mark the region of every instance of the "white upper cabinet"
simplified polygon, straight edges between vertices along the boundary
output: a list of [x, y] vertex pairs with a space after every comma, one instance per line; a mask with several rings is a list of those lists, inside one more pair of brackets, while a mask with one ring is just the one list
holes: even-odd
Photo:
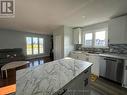
[[109, 40], [109, 44], [127, 44], [127, 16], [121, 16], [123, 17], [118, 17], [110, 20], [108, 25], [109, 31], [108, 29], [109, 33], [108, 31], [109, 36], [108, 34]]
[[73, 40], [74, 42], [72, 43], [77, 44], [82, 44], [81, 39], [81, 28], [75, 28], [77, 29], [73, 29]]

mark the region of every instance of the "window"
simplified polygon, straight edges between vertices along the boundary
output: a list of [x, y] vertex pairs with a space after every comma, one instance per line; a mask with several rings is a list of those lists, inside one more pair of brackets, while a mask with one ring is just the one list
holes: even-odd
[[26, 37], [27, 47], [27, 55], [31, 55], [32, 53], [32, 38], [30, 37]]
[[100, 32], [96, 32], [95, 35], [95, 47], [105, 47], [106, 45], [106, 31], [98, 31]]
[[85, 33], [84, 38], [85, 38], [84, 43], [85, 47], [96, 47], [94, 48], [98, 47], [96, 48], [102, 48], [107, 47], [108, 43], [107, 30], [105, 29], [102, 30], [94, 31], [90, 33]]
[[35, 38], [34, 36], [33, 41], [33, 54], [38, 54], [38, 49], [39, 51], [38, 46], [38, 38]]
[[43, 38], [33, 37], [26, 37], [26, 41], [27, 47], [26, 45], [27, 51], [27, 55], [34, 55], [44, 53], [44, 46], [43, 42], [44, 44], [43, 40], [44, 42]]
[[39, 49], [40, 53], [43, 53], [44, 52], [43, 43], [43, 38], [39, 38]]
[[86, 33], [85, 36], [85, 46], [87, 47], [91, 47], [92, 45], [92, 33]]

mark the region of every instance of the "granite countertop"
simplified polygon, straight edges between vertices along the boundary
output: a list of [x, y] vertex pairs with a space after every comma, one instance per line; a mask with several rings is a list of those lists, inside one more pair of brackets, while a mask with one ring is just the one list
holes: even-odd
[[127, 54], [122, 54], [110, 53], [102, 53], [98, 54], [94, 53], [90, 53], [83, 51], [73, 51], [71, 52], [83, 54], [95, 55], [105, 57], [111, 57], [116, 58], [123, 59], [127, 60]]
[[71, 51], [72, 53], [79, 54], [85, 54], [94, 55], [98, 55], [98, 53], [90, 53], [86, 51]]
[[44, 64], [37, 66], [37, 67], [25, 69], [17, 71], [16, 76], [16, 95], [51, 95], [58, 91], [58, 90], [62, 88], [81, 73], [92, 65], [92, 63], [87, 62], [79, 60], [76, 60], [68, 57], [63, 59], [54, 61]]
[[99, 54], [100, 56], [105, 57], [111, 57], [116, 58], [123, 59], [127, 60], [127, 54], [115, 54], [111, 53], [107, 54], [106, 53], [104, 54]]

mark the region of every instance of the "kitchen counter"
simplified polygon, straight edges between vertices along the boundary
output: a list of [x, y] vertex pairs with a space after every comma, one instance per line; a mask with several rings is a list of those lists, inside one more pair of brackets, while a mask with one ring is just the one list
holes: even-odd
[[91, 53], [84, 51], [71, 51], [71, 53], [79, 54], [92, 55], [100, 55], [97, 53]]
[[97, 55], [104, 57], [111, 57], [116, 58], [123, 59], [127, 60], [127, 54], [121, 54], [109, 53], [102, 53], [98, 54], [94, 53], [90, 53], [83, 51], [72, 51], [72, 53], [83, 54], [89, 55], [93, 55], [97, 56], [95, 55], [99, 56]]
[[111, 57], [116, 58], [123, 59], [127, 60], [127, 55], [125, 54], [114, 54], [110, 53], [108, 54], [104, 53], [106, 54], [99, 54], [100, 56], [105, 57]]
[[93, 65], [92, 64], [92, 63], [87, 62], [79, 60], [76, 60], [68, 57], [63, 59], [54, 61], [44, 64], [37, 66], [37, 67], [25, 69], [17, 71], [16, 76], [16, 95], [52, 95], [60, 89], [64, 87], [66, 85], [71, 81], [74, 79], [84, 71]]

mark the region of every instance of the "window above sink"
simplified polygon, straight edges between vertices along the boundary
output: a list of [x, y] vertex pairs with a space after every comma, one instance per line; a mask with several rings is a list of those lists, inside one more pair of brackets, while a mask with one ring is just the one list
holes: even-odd
[[82, 46], [89, 48], [107, 48], [108, 46], [108, 31], [107, 30], [109, 29], [106, 28], [104, 29], [97, 30], [91, 31], [84, 31], [83, 36], [83, 43], [84, 45]]

